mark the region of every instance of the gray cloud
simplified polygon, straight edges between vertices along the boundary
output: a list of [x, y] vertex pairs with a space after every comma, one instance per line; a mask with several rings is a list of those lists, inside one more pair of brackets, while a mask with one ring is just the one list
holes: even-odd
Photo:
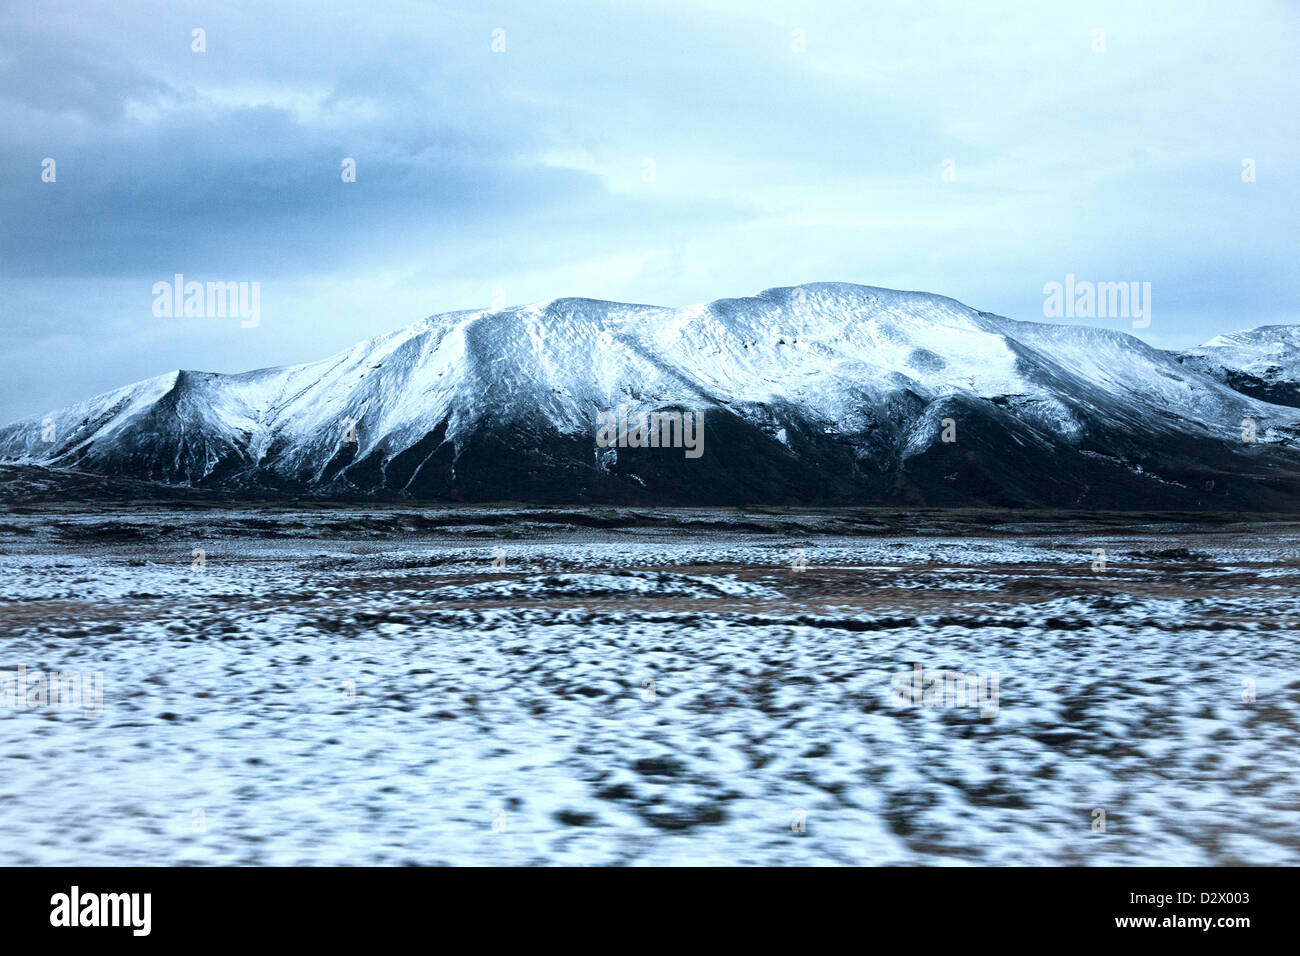
[[[0, 420], [34, 412], [173, 366], [233, 369], [309, 359], [432, 312], [485, 304], [498, 288], [513, 302], [565, 294], [678, 304], [802, 281], [836, 279], [931, 290], [1022, 319], [1041, 316], [1041, 284], [1066, 274], [1153, 281], [1156, 312], [1147, 339], [1167, 346], [1192, 344], [1227, 328], [1295, 320], [1296, 72], [1291, 62], [1300, 27], [1294, 7], [1265, 1], [1245, 13], [1208, 4], [971, 4], [849, 3], [575, 3], [334, 5], [307, 13], [297, 6], [42, 4], [0, 12], [0, 346], [22, 370], [0, 383]], [[256, 333], [153, 319], [148, 287], [178, 270], [196, 278], [262, 281], [269, 313]], [[1259, 181], [1245, 185], [1238, 174], [1243, 157], [1257, 160]], [[357, 183], [339, 181], [342, 158], [357, 160]], [[45, 156], [57, 160], [58, 183], [39, 180]], [[207, 53], [190, 51], [193, 28], [206, 29]], [[489, 49], [496, 27], [506, 30], [506, 53]], [[1106, 29], [1106, 52], [1093, 53], [1093, 29]], [[955, 161], [956, 181], [940, 180], [943, 160]]]

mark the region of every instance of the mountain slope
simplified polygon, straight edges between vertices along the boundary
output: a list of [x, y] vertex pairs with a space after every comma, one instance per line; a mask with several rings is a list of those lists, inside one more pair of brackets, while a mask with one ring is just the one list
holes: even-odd
[[1219, 336], [1199, 347], [1179, 353], [1179, 360], [1190, 367], [1206, 373], [1241, 393], [1275, 404], [1300, 408], [1300, 326], [1264, 326]]
[[[223, 493], [406, 495], [441, 500], [681, 504], [914, 504], [1111, 507], [1242, 507], [1291, 510], [1300, 499], [1300, 410], [1260, 401], [1182, 356], [1159, 351], [1122, 332], [1016, 321], [978, 312], [942, 296], [821, 282], [678, 309], [569, 298], [495, 311], [466, 311], [434, 316], [317, 363], [231, 375], [180, 370], [0, 429], [0, 460], [193, 486]], [[688, 459], [681, 448], [597, 448], [597, 416], [618, 409], [703, 412], [704, 454]], [[1256, 421], [1258, 441], [1242, 442], [1242, 420]], [[43, 441], [42, 422], [55, 421], [55, 441]]]

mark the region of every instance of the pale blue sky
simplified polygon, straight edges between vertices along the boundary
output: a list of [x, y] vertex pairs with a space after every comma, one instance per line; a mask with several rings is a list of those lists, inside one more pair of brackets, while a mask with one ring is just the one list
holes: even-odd
[[[835, 280], [938, 292], [1017, 319], [1041, 319], [1044, 283], [1065, 278], [1152, 282], [1152, 326], [1134, 333], [1163, 348], [1193, 345], [1227, 329], [1299, 321], [1297, 254], [1300, 10], [1296, 3], [750, 2], [553, 2], [419, 3], [12, 3], [0, 13], [0, 339], [7, 360], [0, 388], [0, 420], [9, 421], [178, 367], [230, 371], [311, 360], [432, 313], [488, 305], [499, 292], [511, 304], [569, 295], [679, 305], [801, 282]], [[154, 318], [152, 284], [179, 272], [194, 280], [261, 282], [261, 326], [243, 330], [237, 320]], [[357, 160], [357, 183], [340, 181], [343, 157]], [[45, 156], [58, 163], [55, 183], [40, 181]], [[1242, 159], [1256, 161], [1257, 182], [1241, 182]], [[193, 28], [206, 30], [206, 53], [191, 51]], [[505, 53], [491, 51], [495, 28], [505, 30]], [[1105, 52], [1093, 52], [1095, 29], [1105, 30]], [[955, 161], [955, 182], [940, 177], [947, 158]]]

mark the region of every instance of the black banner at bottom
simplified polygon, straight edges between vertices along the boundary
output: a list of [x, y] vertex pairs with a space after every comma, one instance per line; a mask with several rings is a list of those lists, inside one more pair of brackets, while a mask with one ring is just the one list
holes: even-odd
[[905, 927], [921, 941], [932, 931], [943, 945], [982, 937], [985, 930], [1058, 934], [1064, 938], [1202, 939], [1215, 945], [1233, 945], [1261, 929], [1278, 933], [1290, 924], [1282, 912], [1294, 874], [1286, 869], [878, 869], [826, 870], [724, 869], [626, 870], [597, 873], [587, 870], [402, 869], [12, 868], [1, 871], [0, 914], [8, 940], [54, 941], [59, 936], [145, 941], [365, 943], [395, 932], [417, 933], [457, 926], [481, 939], [539, 938], [536, 933], [553, 931], [613, 943], [627, 933], [653, 936], [670, 921], [704, 922], [717, 936], [767, 934], [769, 927], [823, 932], [842, 928], [863, 939]]

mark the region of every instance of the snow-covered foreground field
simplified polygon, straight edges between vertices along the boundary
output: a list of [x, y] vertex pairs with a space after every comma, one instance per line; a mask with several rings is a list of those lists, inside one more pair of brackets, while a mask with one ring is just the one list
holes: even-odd
[[[34, 509], [0, 515], [0, 671], [102, 673], [102, 709], [14, 699], [0, 710], [0, 852], [13, 864], [750, 864], [1255, 864], [1300, 863], [1300, 536], [1296, 525], [1171, 527], [1000, 526], [952, 535], [930, 519], [920, 534], [830, 535], [814, 520], [756, 521], [701, 512], [666, 526], [589, 528], [527, 521], [394, 519], [391, 513], [185, 510], [98, 512]], [[894, 677], [916, 666], [979, 676], [987, 693], [979, 706], [901, 701]]]

